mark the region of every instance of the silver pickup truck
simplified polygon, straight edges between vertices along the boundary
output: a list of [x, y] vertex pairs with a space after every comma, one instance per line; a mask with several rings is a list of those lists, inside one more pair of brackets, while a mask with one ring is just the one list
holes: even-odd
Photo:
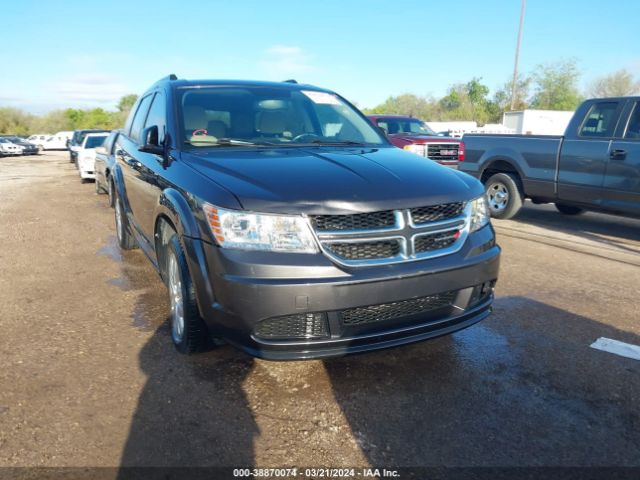
[[525, 198], [529, 198], [535, 203], [554, 203], [559, 211], [568, 215], [575, 215], [590, 210], [640, 217], [640, 97], [619, 97], [587, 100], [577, 109], [563, 136], [466, 134], [463, 138], [466, 148], [466, 159], [459, 164], [459, 169], [481, 180], [485, 186], [492, 216], [499, 218], [510, 218], [517, 214]]

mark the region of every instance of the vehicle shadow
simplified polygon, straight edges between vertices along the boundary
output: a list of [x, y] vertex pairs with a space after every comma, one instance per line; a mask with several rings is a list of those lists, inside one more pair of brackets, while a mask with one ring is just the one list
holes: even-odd
[[[124, 291], [136, 294], [136, 301], [131, 317], [131, 328], [153, 332], [139, 352], [139, 367], [147, 378], [138, 400], [121, 456], [118, 478], [215, 478], [215, 472], [210, 467], [231, 467], [251, 468], [254, 464], [254, 438], [259, 432], [242, 385], [254, 366], [253, 359], [227, 345], [190, 356], [184, 356], [177, 353], [172, 345], [168, 314], [169, 306], [166, 288], [150, 269], [146, 258], [139, 252], [121, 252], [107, 246], [99, 252], [121, 263], [122, 276], [108, 282]], [[193, 467], [208, 467], [199, 471]]]
[[579, 235], [587, 239], [613, 246], [636, 253], [640, 252], [640, 247], [630, 249], [627, 241], [640, 242], [640, 220], [628, 217], [591, 213], [575, 216], [562, 215], [553, 208], [537, 206], [527, 204], [512, 221], [545, 228], [549, 230]]
[[335, 397], [368, 461], [373, 467], [538, 466], [640, 466], [640, 434], [640, 362], [588, 348], [600, 336], [638, 344], [638, 336], [524, 297], [497, 298], [495, 312], [491, 319], [448, 337], [397, 349], [325, 361]]

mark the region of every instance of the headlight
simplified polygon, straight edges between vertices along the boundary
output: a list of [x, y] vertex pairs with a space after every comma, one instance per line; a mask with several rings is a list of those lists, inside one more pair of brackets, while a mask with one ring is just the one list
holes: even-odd
[[218, 244], [224, 248], [234, 248], [252, 250], [304, 253], [315, 253], [319, 251], [307, 220], [301, 216], [287, 216], [253, 213], [231, 210], [215, 207], [209, 204], [204, 204], [203, 209], [212, 233]]
[[426, 146], [423, 144], [411, 144], [403, 147], [403, 149], [422, 156], [426, 156]]
[[490, 222], [490, 215], [485, 195], [481, 196], [469, 202], [470, 208], [470, 231], [473, 232], [478, 230], [486, 225]]

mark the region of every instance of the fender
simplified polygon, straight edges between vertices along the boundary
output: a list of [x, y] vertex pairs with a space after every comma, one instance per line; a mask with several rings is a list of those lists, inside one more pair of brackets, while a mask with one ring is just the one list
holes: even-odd
[[[167, 188], [161, 194], [154, 213], [157, 230], [157, 222], [164, 217], [170, 220], [176, 230], [186, 256], [188, 268], [196, 291], [196, 299], [201, 315], [206, 311], [210, 310], [215, 298], [204, 250], [204, 245], [199, 228], [191, 208], [182, 194], [174, 188]], [[154, 232], [154, 245], [155, 255], [157, 260], [157, 251], [158, 233]]]
[[485, 171], [494, 163], [498, 161], [502, 161], [508, 163], [519, 174], [520, 178], [525, 178], [525, 175], [521, 166], [522, 165], [526, 165], [526, 161], [520, 152], [514, 150], [516, 149], [500, 147], [501, 148], [496, 148], [485, 151], [478, 161], [480, 175], [479, 178], [481, 178]]

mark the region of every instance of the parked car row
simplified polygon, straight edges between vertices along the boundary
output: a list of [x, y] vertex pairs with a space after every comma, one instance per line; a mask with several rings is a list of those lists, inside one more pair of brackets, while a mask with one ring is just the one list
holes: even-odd
[[53, 135], [45, 134], [34, 134], [27, 138], [26, 141], [34, 145], [38, 148], [38, 151], [51, 150], [66, 150], [68, 147], [68, 143], [74, 132], [66, 131], [60, 131]]
[[[172, 75], [156, 83], [137, 100], [123, 129], [111, 132], [75, 132], [72, 149], [82, 182], [94, 177], [96, 193], [107, 193], [114, 212], [118, 243], [122, 249], [141, 248], [159, 273], [170, 293], [171, 336], [178, 351], [188, 354], [210, 345], [212, 338], [221, 338], [255, 356], [271, 359], [320, 358], [395, 346], [448, 334], [478, 322], [490, 314], [500, 255], [480, 181], [425, 157], [430, 144], [437, 141], [441, 163], [458, 162], [464, 150], [459, 141], [435, 137], [415, 119], [378, 116], [376, 125], [337, 93], [297, 82], [195, 81], [179, 80]], [[423, 146], [415, 149], [394, 147], [391, 142]]]

